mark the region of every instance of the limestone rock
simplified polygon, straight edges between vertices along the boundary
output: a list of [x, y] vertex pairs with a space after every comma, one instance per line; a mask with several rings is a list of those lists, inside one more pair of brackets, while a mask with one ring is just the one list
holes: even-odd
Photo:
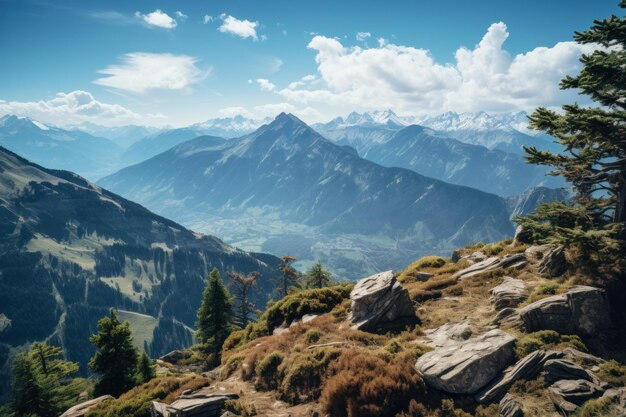
[[157, 402], [152, 402], [151, 413], [152, 417], [220, 417], [226, 400], [239, 398], [238, 394], [208, 392], [201, 390], [191, 394], [179, 396], [174, 402], [169, 405]]
[[521, 403], [512, 396], [510, 394], [506, 394], [502, 399], [499, 404], [499, 417], [523, 417], [524, 414]]
[[90, 408], [104, 401], [109, 399], [113, 399], [113, 397], [109, 395], [104, 395], [88, 401], [81, 403], [70, 408], [63, 413], [60, 417], [82, 417], [88, 412]]
[[602, 398], [611, 398], [613, 402], [617, 407], [617, 411], [622, 413], [621, 415], [626, 415], [626, 387], [619, 388], [614, 388], [606, 390]]
[[571, 362], [560, 359], [552, 359], [545, 362], [544, 367], [545, 374], [547, 382], [555, 382], [561, 380], [572, 380], [583, 379], [591, 382], [598, 383], [597, 378], [589, 371]]
[[567, 270], [568, 266], [563, 246], [558, 246], [550, 250], [543, 258], [538, 268], [538, 272], [547, 277], [556, 277], [561, 275]]
[[475, 276], [485, 272], [502, 268], [521, 268], [528, 264], [525, 254], [510, 254], [500, 258], [496, 256], [488, 258], [469, 267], [455, 273], [453, 277], [461, 280]]
[[488, 403], [496, 400], [506, 394], [509, 389], [516, 381], [524, 379], [532, 379], [539, 375], [546, 362], [552, 359], [559, 358], [563, 356], [561, 352], [551, 351], [537, 350], [520, 359], [515, 365], [496, 378], [476, 395], [476, 400], [480, 403]]
[[527, 248], [524, 253], [530, 261], [540, 261], [545, 258], [548, 253], [549, 253], [557, 247], [557, 245], [551, 244], [545, 244], [541, 245], [534, 245]]
[[425, 331], [425, 344], [435, 348], [447, 346], [462, 341], [469, 339], [472, 333], [468, 323], [466, 321], [458, 323], [447, 323], [435, 329], [429, 329]]
[[611, 320], [608, 300], [604, 290], [597, 288], [585, 286], [575, 286], [564, 294], [560, 294], [542, 299], [522, 308], [519, 312], [522, 321], [527, 331], [531, 332], [541, 330], [553, 330], [563, 333], [576, 333], [586, 335], [592, 335], [611, 326]]
[[562, 412], [568, 415], [574, 412], [578, 406], [582, 404], [588, 400], [600, 397], [605, 392], [602, 388], [586, 380], [562, 380], [556, 382], [548, 388], [548, 395], [556, 407]]
[[500, 330], [495, 329], [475, 338], [438, 348], [421, 356], [415, 364], [415, 368], [428, 384], [438, 389], [449, 393], [466, 394], [474, 394], [492, 380], [499, 372], [513, 361], [514, 357], [513, 347], [515, 338]]
[[159, 360], [173, 364], [177, 364], [181, 360], [188, 358], [192, 356], [192, 352], [189, 350], [182, 349], [178, 350], [174, 350], [160, 357]]
[[396, 279], [392, 271], [388, 271], [376, 274], [358, 281], [350, 295], [352, 301], [350, 314], [348, 320], [354, 323], [353, 328], [363, 330], [374, 328], [381, 324], [393, 321], [404, 317], [415, 318], [415, 311], [413, 305], [409, 297], [408, 292]]
[[524, 283], [522, 280], [506, 276], [505, 276], [502, 283], [491, 290], [491, 300], [497, 311], [507, 307], [514, 307], [516, 306], [527, 297]]

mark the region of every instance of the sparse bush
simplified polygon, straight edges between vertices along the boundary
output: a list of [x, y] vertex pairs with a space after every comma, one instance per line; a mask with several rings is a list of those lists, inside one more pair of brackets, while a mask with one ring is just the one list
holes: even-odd
[[382, 359], [366, 352], [357, 350], [348, 350], [343, 352], [339, 359], [331, 364], [329, 368], [329, 377], [325, 382], [321, 398], [322, 407], [325, 412], [335, 417], [370, 416], [394, 416], [398, 413], [408, 408], [411, 401], [424, 396], [424, 384], [413, 368], [415, 357], [411, 352], [403, 352], [399, 354], [389, 363]]
[[307, 343], [312, 344], [312, 343], [316, 343], [320, 340], [323, 335], [323, 333], [316, 329], [310, 329], [306, 332], [305, 337], [305, 339]]
[[613, 399], [609, 398], [599, 398], [601, 399], [590, 400], [586, 402], [579, 408], [575, 414], [575, 417], [622, 417], [623, 415], [618, 411]]
[[319, 397], [321, 392], [322, 380], [330, 363], [341, 355], [341, 350], [332, 348], [328, 349], [318, 348], [309, 353], [298, 355], [292, 363], [284, 362], [278, 370], [285, 375], [280, 387], [279, 391], [281, 399], [291, 404], [296, 404], [313, 400]]
[[404, 350], [404, 349], [400, 343], [396, 340], [391, 340], [390, 342], [385, 345], [384, 349], [388, 352], [392, 354], [396, 354]]
[[504, 249], [503, 243], [502, 242], [498, 242], [496, 243], [491, 243], [484, 246], [481, 250], [484, 253], [489, 256], [494, 256], [500, 254]]
[[562, 349], [568, 347], [572, 347], [578, 350], [585, 352], [588, 350], [578, 335], [562, 335], [555, 331], [549, 330], [543, 330], [525, 335], [517, 341], [515, 350], [518, 358], [522, 358], [527, 355], [539, 349]]
[[428, 256], [420, 259], [416, 261], [407, 267], [398, 277], [398, 281], [402, 283], [416, 282], [416, 274], [422, 270], [426, 269], [437, 268], [443, 267], [447, 262], [447, 260], [441, 257], [435, 256]]
[[232, 413], [238, 416], [243, 417], [252, 417], [258, 415], [254, 404], [250, 404], [245, 402], [241, 399], [235, 400], [227, 400], [224, 405], [224, 410]]
[[598, 374], [601, 380], [605, 381], [609, 383], [613, 386], [620, 387], [626, 385], [626, 366], [622, 365], [614, 360], [610, 360], [599, 365], [599, 370]]

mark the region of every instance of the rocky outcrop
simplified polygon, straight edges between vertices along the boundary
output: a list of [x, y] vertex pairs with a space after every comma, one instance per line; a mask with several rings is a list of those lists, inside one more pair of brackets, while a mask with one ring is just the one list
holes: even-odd
[[407, 291], [396, 279], [392, 271], [387, 271], [359, 280], [350, 295], [352, 301], [350, 314], [348, 320], [354, 323], [353, 328], [361, 330], [372, 329], [382, 324], [390, 322], [400, 318], [415, 318], [415, 311]]
[[589, 371], [571, 362], [560, 359], [553, 359], [546, 361], [544, 367], [545, 375], [547, 382], [555, 382], [561, 380], [574, 380], [581, 379], [596, 383], [598, 383], [597, 378]]
[[81, 403], [70, 408], [59, 417], [82, 417], [94, 406], [106, 400], [113, 399], [112, 395], [104, 395], [88, 401]]
[[565, 255], [564, 246], [556, 246], [546, 253], [538, 267], [538, 272], [543, 275], [547, 277], [556, 277], [561, 275], [567, 270], [568, 264]]
[[522, 280], [506, 276], [505, 276], [502, 283], [491, 290], [492, 295], [490, 299], [497, 311], [504, 308], [517, 306], [521, 301], [525, 300], [527, 296], [524, 282]]
[[518, 312], [526, 330], [530, 332], [541, 330], [553, 330], [563, 333], [576, 333], [586, 335], [592, 335], [611, 326], [611, 320], [608, 300], [604, 290], [597, 288], [585, 286], [576, 286], [565, 293], [545, 298], [526, 306]]
[[217, 417], [221, 416], [224, 404], [227, 400], [240, 398], [237, 394], [221, 393], [208, 392], [205, 390], [201, 390], [195, 393], [181, 395], [172, 403], [168, 405], [160, 402], [152, 402], [151, 411], [151, 417]]
[[453, 277], [461, 280], [475, 276], [488, 271], [504, 268], [514, 268], [518, 269], [523, 267], [529, 263], [524, 254], [510, 254], [500, 258], [496, 256], [488, 258], [469, 267], [455, 273]]
[[591, 399], [600, 397], [605, 391], [597, 385], [586, 380], [581, 379], [579, 380], [565, 380], [557, 381], [548, 388], [548, 395], [551, 400], [558, 410], [567, 415], [574, 413], [578, 406]]
[[467, 321], [459, 323], [447, 323], [435, 329], [429, 329], [425, 331], [424, 344], [436, 348], [447, 346], [466, 340], [471, 336], [472, 332]]
[[475, 398], [480, 403], [486, 403], [493, 402], [507, 393], [509, 389], [516, 381], [532, 379], [539, 375], [545, 364], [549, 360], [562, 357], [563, 353], [552, 351], [547, 352], [543, 350], [537, 350], [520, 359], [515, 365], [496, 378], [486, 387], [477, 394]]
[[178, 349], [180, 350], [175, 350], [168, 353], [158, 358], [160, 360], [167, 363], [176, 364], [180, 361], [191, 357], [193, 353], [192, 351], [185, 349]]
[[502, 399], [499, 404], [499, 417], [523, 417], [524, 414], [521, 403], [519, 401], [509, 394], [506, 394]]
[[436, 349], [421, 356], [415, 364], [415, 368], [427, 383], [435, 388], [449, 393], [462, 394], [474, 394], [492, 380], [499, 372], [513, 361], [514, 357], [513, 347], [515, 338], [500, 330], [495, 329], [475, 338]]
[[617, 409], [618, 415], [626, 415], [626, 387], [619, 388], [614, 388], [606, 390], [602, 398], [610, 398], [615, 405]]

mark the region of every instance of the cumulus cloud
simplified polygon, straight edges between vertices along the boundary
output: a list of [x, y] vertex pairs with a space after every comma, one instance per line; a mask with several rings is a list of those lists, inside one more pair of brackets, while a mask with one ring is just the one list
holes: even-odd
[[394, 44], [380, 38], [378, 47], [367, 48], [344, 46], [339, 40], [318, 35], [311, 40], [307, 47], [316, 51], [316, 59], [320, 81], [313, 86], [300, 80], [292, 82], [288, 87], [276, 92], [290, 101], [309, 104], [316, 103], [346, 108], [376, 109], [391, 108], [410, 114], [426, 112], [433, 113], [451, 110], [460, 111], [486, 111], [531, 110], [539, 105], [546, 106], [558, 105], [572, 98], [575, 92], [564, 92], [558, 89], [559, 81], [567, 74], [575, 73], [580, 66], [578, 59], [582, 53], [587, 53], [595, 48], [591, 45], [580, 45], [573, 42], [560, 42], [551, 47], [538, 47], [528, 52], [512, 56], [502, 46], [509, 35], [505, 23], [499, 22], [491, 25], [482, 39], [473, 49], [462, 47], [456, 51], [454, 63], [441, 63], [436, 61], [428, 50]]
[[[143, 22], [150, 26], [153, 26], [168, 29], [174, 29], [177, 25], [177, 21], [166, 13], [161, 11], [160, 9], [156, 9], [156, 10], [150, 13], [146, 14], [142, 14], [136, 11], [135, 16], [143, 20]], [[176, 12], [182, 14], [178, 17], [186, 16], [179, 12]]]
[[214, 21], [214, 17], [210, 15], [204, 15], [203, 18], [203, 23], [206, 24], [207, 24]]
[[259, 39], [257, 32], [257, 28], [260, 24], [256, 21], [240, 20], [232, 16], [223, 14], [220, 16], [223, 22], [218, 29], [220, 32], [233, 34], [242, 38], [251, 38], [255, 41]]
[[175, 15], [182, 21], [185, 21], [188, 17], [189, 16], [180, 11], [176, 11]]
[[367, 40], [367, 38], [371, 37], [371, 33], [369, 32], [357, 32], [356, 37], [357, 41], [363, 41]]
[[112, 65], [97, 72], [106, 76], [93, 81], [97, 84], [137, 94], [143, 94], [152, 90], [187, 90], [192, 85], [200, 81], [210, 73], [210, 69], [203, 71], [196, 65], [197, 58], [185, 55], [161, 54], [138, 52], [122, 55], [120, 65]]
[[67, 93], [58, 93], [51, 99], [28, 102], [10, 101], [0, 100], [0, 115], [9, 114], [31, 118], [48, 124], [65, 127], [79, 125], [86, 122], [94, 123], [106, 126], [117, 126], [134, 123], [149, 124], [162, 124], [164, 117], [160, 115], [140, 115], [120, 105], [104, 103], [95, 99], [92, 94], [86, 91], [77, 90]]
[[266, 79], [260, 78], [256, 79], [256, 81], [262, 90], [267, 91], [273, 91], [276, 87], [273, 83]]

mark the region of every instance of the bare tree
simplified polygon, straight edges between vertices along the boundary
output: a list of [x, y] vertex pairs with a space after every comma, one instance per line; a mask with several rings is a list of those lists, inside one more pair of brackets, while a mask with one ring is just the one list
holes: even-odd
[[234, 323], [243, 328], [252, 321], [252, 317], [257, 314], [254, 305], [251, 303], [250, 298], [251, 292], [257, 288], [257, 280], [259, 276], [259, 272], [253, 272], [247, 275], [236, 272], [230, 272], [231, 281], [229, 285], [235, 300]]

